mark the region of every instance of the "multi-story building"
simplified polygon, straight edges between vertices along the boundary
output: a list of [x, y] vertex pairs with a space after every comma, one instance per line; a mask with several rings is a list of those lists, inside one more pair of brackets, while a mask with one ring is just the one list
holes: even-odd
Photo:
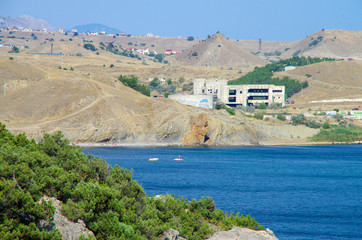
[[194, 79], [194, 95], [213, 95], [213, 96], [229, 106], [233, 107], [240, 106], [253, 106], [261, 104], [259, 103], [264, 103], [267, 105], [274, 103], [278, 103], [284, 105], [285, 99], [285, 87], [266, 84], [234, 85], [227, 85], [228, 80], [220, 80], [216, 79], [212, 80], [200, 79]]

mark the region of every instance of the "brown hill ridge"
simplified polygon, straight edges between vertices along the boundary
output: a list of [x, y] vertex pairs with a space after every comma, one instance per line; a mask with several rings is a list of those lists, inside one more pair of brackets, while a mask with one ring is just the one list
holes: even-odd
[[184, 65], [188, 65], [214, 67], [220, 66], [227, 67], [243, 67], [247, 68], [252, 67], [265, 65], [268, 62], [240, 48], [231, 40], [227, 39], [222, 33], [217, 33], [205, 40], [204, 40], [174, 57], [175, 61]]
[[343, 30], [332, 29], [328, 30], [323, 30], [316, 32], [297, 42], [285, 52], [283, 53], [282, 58], [289, 58], [295, 56], [325, 57], [338, 58], [353, 58], [362, 59], [362, 31], [351, 31]]

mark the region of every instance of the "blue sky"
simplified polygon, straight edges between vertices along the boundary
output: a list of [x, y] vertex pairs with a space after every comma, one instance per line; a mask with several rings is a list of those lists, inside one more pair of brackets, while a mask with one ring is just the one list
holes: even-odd
[[57, 1], [47, 0], [0, 0], [0, 16], [8, 16], [15, 17], [23, 15], [30, 15], [43, 20], [56, 27], [72, 28], [73, 26], [91, 23], [100, 23], [136, 35], [145, 35], [149, 32], [162, 36], [171, 37], [183, 36], [182, 37], [192, 36], [204, 38], [219, 31], [231, 39], [241, 39], [252, 40], [261, 38], [265, 40], [299, 40], [323, 28], [328, 29], [362, 30], [362, 0], [251, 0], [165, 0], [106, 0], [100, 1], [86, 0], [61, 0]]

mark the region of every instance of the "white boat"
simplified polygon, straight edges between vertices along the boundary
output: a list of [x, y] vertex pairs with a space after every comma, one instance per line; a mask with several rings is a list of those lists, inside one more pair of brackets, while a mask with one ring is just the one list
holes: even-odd
[[183, 160], [179, 155], [178, 158], [175, 158], [174, 161], [182, 161]]
[[149, 161], [158, 161], [160, 159], [158, 158], [149, 158]]

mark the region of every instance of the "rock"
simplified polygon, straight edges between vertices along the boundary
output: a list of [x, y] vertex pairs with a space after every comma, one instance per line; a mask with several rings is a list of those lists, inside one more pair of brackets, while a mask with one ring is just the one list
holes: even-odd
[[43, 222], [40, 225], [41, 228], [44, 228], [50, 230], [54, 227], [60, 231], [62, 235], [62, 240], [76, 240], [80, 238], [82, 236], [87, 237], [91, 236], [91, 237], [95, 238], [95, 236], [93, 232], [86, 228], [85, 224], [82, 220], [78, 220], [78, 223], [73, 222], [61, 214], [61, 212], [60, 201], [55, 198], [52, 197], [52, 198], [45, 196], [42, 198], [46, 201], [51, 201], [53, 206], [56, 208], [54, 215], [54, 219], [51, 223], [47, 223]]
[[257, 231], [245, 228], [236, 227], [231, 230], [227, 231], [220, 231], [213, 234], [208, 240], [278, 240], [270, 229], [266, 229], [265, 231]]
[[184, 138], [183, 140], [183, 144], [188, 145], [201, 144], [205, 143], [208, 139], [207, 135], [206, 135], [208, 131], [209, 121], [208, 114], [207, 116], [204, 112], [198, 116], [198, 117], [194, 119], [191, 126], [191, 130], [188, 133]]
[[161, 240], [186, 240], [186, 239], [179, 236], [179, 232], [177, 230], [171, 229], [170, 230], [164, 233], [160, 239]]

